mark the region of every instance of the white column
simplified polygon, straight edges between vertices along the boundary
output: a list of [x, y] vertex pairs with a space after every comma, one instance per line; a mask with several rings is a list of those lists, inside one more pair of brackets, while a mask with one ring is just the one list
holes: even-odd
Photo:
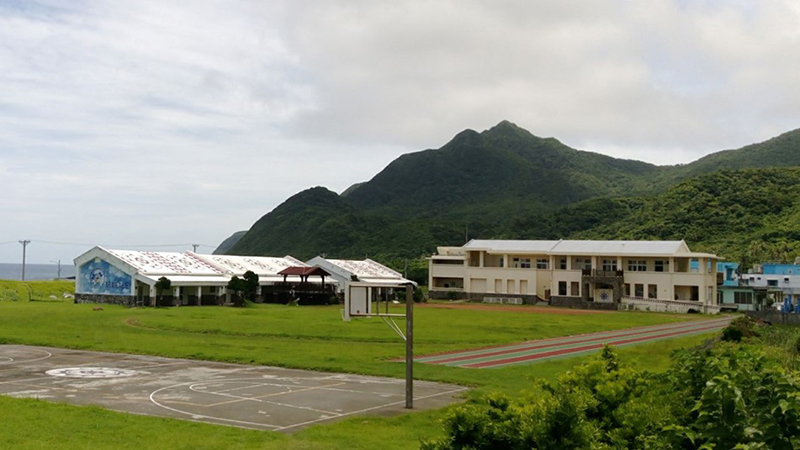
[[484, 251], [480, 251], [479, 254], [479, 267], [484, 267]]
[[156, 290], [154, 286], [155, 285], [148, 285], [149, 296], [150, 300], [150, 305], [152, 306], [156, 306]]
[[181, 302], [180, 295], [180, 287], [174, 287], [173, 290], [173, 305], [175, 306], [179, 306]]
[[198, 286], [197, 289], [197, 304], [199, 307], [202, 303], [202, 286]]

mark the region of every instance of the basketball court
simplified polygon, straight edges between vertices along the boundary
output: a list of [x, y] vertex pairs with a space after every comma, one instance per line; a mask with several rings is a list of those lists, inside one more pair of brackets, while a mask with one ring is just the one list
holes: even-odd
[[[0, 345], [0, 394], [23, 398], [31, 398], [82, 405], [97, 405], [121, 412], [167, 417], [261, 430], [291, 432], [306, 426], [359, 415], [394, 415], [405, 411], [405, 381], [400, 379], [344, 374], [155, 357], [16, 345]], [[459, 401], [459, 394], [467, 388], [439, 383], [414, 381], [414, 410], [438, 408]]]

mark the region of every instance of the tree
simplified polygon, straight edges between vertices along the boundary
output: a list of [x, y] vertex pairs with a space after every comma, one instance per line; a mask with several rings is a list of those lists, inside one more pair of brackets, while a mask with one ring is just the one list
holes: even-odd
[[249, 270], [243, 274], [244, 291], [247, 297], [251, 301], [255, 301], [258, 292], [259, 286], [259, 276], [255, 273]]
[[171, 282], [167, 277], [161, 276], [157, 281], [154, 286], [157, 296], [156, 304], [151, 306], [157, 306], [161, 301], [163, 292], [171, 289]]
[[242, 279], [237, 276], [233, 276], [228, 283], [227, 288], [233, 292], [233, 302], [235, 306], [243, 306], [244, 302], [244, 298], [243, 294], [247, 289], [246, 281]]

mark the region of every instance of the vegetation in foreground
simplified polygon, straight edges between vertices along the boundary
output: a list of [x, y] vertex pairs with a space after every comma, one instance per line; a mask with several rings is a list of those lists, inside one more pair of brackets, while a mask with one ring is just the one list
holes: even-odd
[[[621, 363], [615, 351], [605, 348], [599, 357], [557, 377], [556, 382], [540, 382], [531, 393], [512, 399], [506, 395], [498, 394], [485, 397], [483, 403], [452, 408], [444, 421], [445, 437], [423, 444], [424, 450], [539, 449], [753, 449], [790, 450], [800, 447], [800, 373], [797, 369], [800, 334], [796, 328], [775, 327], [765, 331], [766, 337], [761, 337], [751, 320], [744, 318], [736, 321], [722, 333], [723, 340], [713, 345], [677, 352], [670, 367], [665, 373], [654, 373], [637, 369]], [[749, 334], [746, 344], [736, 343]]]
[[[365, 320], [342, 323], [337, 307], [314, 307], [294, 308], [272, 305], [258, 305], [251, 308], [149, 308], [131, 309], [105, 304], [102, 311], [93, 311], [93, 305], [47, 302], [0, 302], [0, 342], [147, 354], [403, 377], [403, 365], [388, 360], [403, 355], [403, 344], [381, 321]], [[422, 439], [431, 439], [441, 434], [440, 422], [447, 410], [416, 412], [393, 417], [356, 417], [339, 422], [309, 427], [290, 436], [151, 417], [142, 417], [99, 409], [56, 404], [40, 401], [0, 397], [0, 447], [27, 448], [156, 448], [405, 449], [418, 448]], [[637, 313], [578, 315], [556, 315], [458, 310], [421, 309], [417, 311], [417, 349], [421, 354], [614, 328], [697, 319], [697, 316]], [[573, 358], [494, 370], [476, 370], [417, 364], [414, 371], [419, 379], [459, 383], [476, 388], [465, 397], [468, 402], [479, 402], [483, 395], [496, 391], [515, 396], [535, 378], [550, 379], [587, 359]], [[622, 349], [619, 358], [634, 367], [665, 370], [671, 349], [700, 344], [702, 335]]]

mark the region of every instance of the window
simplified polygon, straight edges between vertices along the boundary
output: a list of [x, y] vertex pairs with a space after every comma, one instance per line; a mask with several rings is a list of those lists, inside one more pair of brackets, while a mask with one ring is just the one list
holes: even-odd
[[735, 292], [734, 295], [734, 302], [738, 304], [751, 304], [752, 302], [752, 293], [750, 292]]
[[433, 259], [432, 262], [436, 265], [464, 265], [464, 261], [463, 259], [453, 260]]
[[545, 258], [541, 258], [536, 260], [536, 268], [539, 269], [548, 269], [549, 265], [549, 260]]
[[605, 271], [617, 271], [617, 260], [615, 259], [603, 259], [602, 264], [602, 269]]
[[668, 272], [669, 270], [669, 261], [667, 260], [656, 260], [654, 264], [654, 271], [657, 272]]
[[575, 258], [573, 262], [573, 269], [580, 270], [591, 270], [591, 259], [589, 258]]
[[216, 293], [216, 286], [210, 286], [209, 288], [209, 292], [212, 293]]
[[651, 299], [656, 299], [657, 297], [658, 288], [657, 285], [652, 284], [648, 284], [648, 298]]
[[558, 291], [560, 296], [566, 296], [567, 294], [567, 282], [565, 281], [559, 281], [558, 284]]
[[778, 284], [778, 280], [767, 280], [767, 285], [770, 286], [777, 286]]
[[530, 268], [531, 266], [531, 259], [529, 258], [513, 258], [512, 263], [512, 267], [517, 268]]
[[624, 295], [627, 296], [631, 296], [631, 287], [630, 283], [625, 283], [624, 286]]
[[647, 261], [645, 260], [629, 260], [628, 263], [628, 271], [647, 271]]
[[567, 268], [567, 259], [563, 257], [559, 259], [559, 266], [560, 270], [566, 270]]
[[642, 284], [635, 284], [635, 291], [634, 295], [635, 297], [640, 298], [644, 297], [644, 285]]
[[580, 292], [580, 283], [578, 282], [571, 282], [571, 295], [576, 297], [581, 295]]

